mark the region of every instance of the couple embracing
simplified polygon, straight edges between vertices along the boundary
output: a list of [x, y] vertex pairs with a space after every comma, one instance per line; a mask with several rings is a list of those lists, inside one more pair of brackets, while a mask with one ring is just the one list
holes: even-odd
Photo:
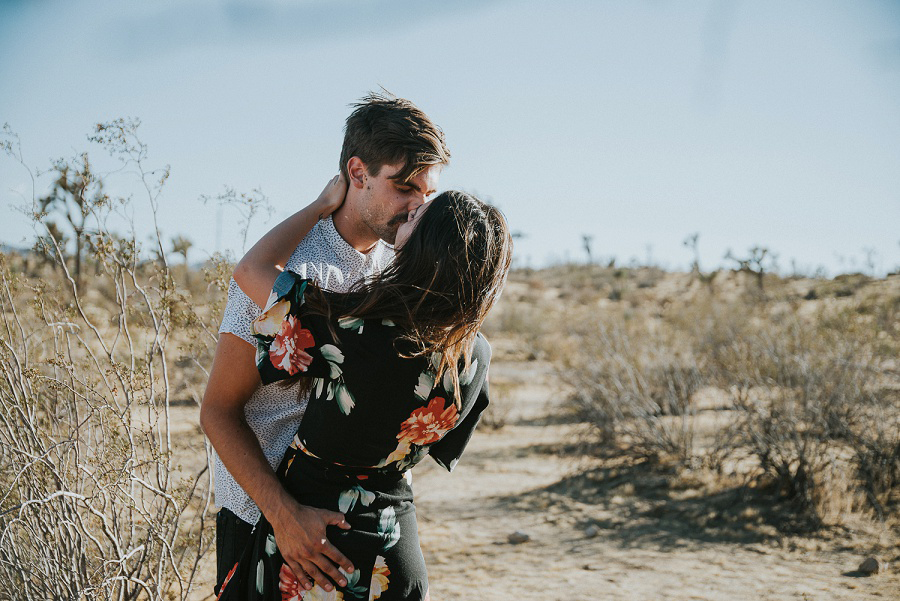
[[510, 264], [512, 244], [506, 221], [497, 209], [466, 193], [450, 191], [434, 196], [440, 172], [450, 159], [441, 130], [409, 100], [375, 93], [361, 100], [347, 119], [338, 175], [329, 182], [316, 200], [271, 230], [241, 260], [234, 271], [213, 365], [201, 409], [201, 425], [216, 450], [217, 554], [217, 594], [220, 599], [350, 599], [413, 600], [428, 598], [427, 572], [418, 539], [409, 469], [428, 455], [449, 471], [456, 465], [488, 401], [487, 372], [491, 348], [478, 331], [500, 293]]

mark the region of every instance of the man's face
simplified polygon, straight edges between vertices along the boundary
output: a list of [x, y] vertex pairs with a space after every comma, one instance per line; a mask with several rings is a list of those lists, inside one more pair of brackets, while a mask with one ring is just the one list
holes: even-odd
[[405, 182], [390, 178], [402, 169], [402, 165], [383, 165], [377, 176], [367, 175], [359, 207], [362, 222], [378, 237], [389, 243], [394, 244], [399, 226], [407, 221], [409, 213], [423, 204], [435, 193], [442, 165], [429, 166], [415, 177]]

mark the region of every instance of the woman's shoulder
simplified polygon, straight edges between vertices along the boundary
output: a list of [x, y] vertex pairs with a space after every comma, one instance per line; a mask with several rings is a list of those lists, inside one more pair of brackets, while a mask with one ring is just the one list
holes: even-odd
[[[460, 364], [459, 379], [463, 397], [469, 397], [481, 387], [486, 377], [491, 357], [491, 346], [485, 337], [479, 333], [475, 338], [470, 358], [470, 362], [467, 368]], [[445, 380], [445, 388], [449, 389], [449, 383]]]
[[478, 358], [480, 363], [486, 364], [490, 361], [492, 352], [491, 345], [481, 332], [478, 332], [475, 338], [472, 353], [472, 359]]

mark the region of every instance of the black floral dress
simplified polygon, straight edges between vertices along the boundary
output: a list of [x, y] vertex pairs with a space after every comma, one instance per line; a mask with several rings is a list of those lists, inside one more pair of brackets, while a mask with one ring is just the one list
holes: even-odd
[[388, 320], [366, 320], [344, 317], [334, 320], [330, 330], [326, 318], [304, 312], [303, 293], [309, 282], [288, 271], [278, 277], [264, 313], [253, 323], [258, 345], [257, 362], [264, 384], [300, 373], [295, 351], [302, 349], [314, 358], [305, 375], [314, 379], [308, 406], [292, 443], [276, 471], [284, 486], [302, 504], [343, 512], [351, 528], [346, 530], [328, 526], [327, 537], [355, 566], [352, 574], [343, 573], [349, 584], [327, 592], [316, 584], [309, 592], [302, 588], [279, 554], [271, 527], [262, 516], [257, 524], [250, 545], [225, 581], [219, 599], [309, 600], [423, 600], [428, 590], [427, 573], [418, 539], [412, 492], [405, 472], [428, 454], [449, 471], [456, 465], [487, 403], [487, 371], [491, 349], [484, 337], [477, 336], [470, 367], [459, 373], [461, 400], [457, 408], [449, 375], [436, 382], [435, 358], [403, 358], [398, 351], [398, 328]]

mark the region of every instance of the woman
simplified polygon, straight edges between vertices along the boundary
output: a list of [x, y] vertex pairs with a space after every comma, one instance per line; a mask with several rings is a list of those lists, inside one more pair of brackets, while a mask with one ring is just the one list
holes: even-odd
[[477, 330], [500, 293], [511, 259], [511, 237], [500, 211], [463, 192], [445, 192], [413, 212], [397, 231], [395, 261], [379, 275], [344, 294], [325, 292], [313, 283], [277, 268], [317, 219], [337, 208], [346, 186], [336, 177], [318, 201], [265, 236], [245, 257], [234, 274], [238, 285], [265, 310], [253, 325], [258, 344], [257, 363], [263, 383], [303, 377], [310, 398], [303, 420], [276, 473], [299, 503], [343, 512], [350, 529], [329, 528], [328, 539], [354, 563], [353, 573], [342, 572], [347, 584], [328, 591], [317, 585], [306, 591], [280, 556], [270, 525], [261, 517], [250, 545], [225, 582], [219, 599], [427, 599], [427, 574], [417, 536], [415, 510], [406, 471], [428, 454], [449, 471], [455, 466], [486, 404], [486, 377], [491, 348]]

